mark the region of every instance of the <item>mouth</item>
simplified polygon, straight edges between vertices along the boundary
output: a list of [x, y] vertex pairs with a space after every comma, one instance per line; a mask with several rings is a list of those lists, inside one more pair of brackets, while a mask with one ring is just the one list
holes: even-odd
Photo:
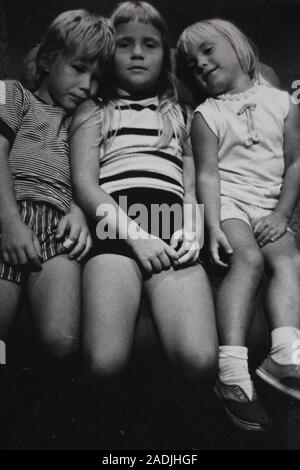
[[82, 97], [84, 96], [79, 96], [70, 94], [71, 99], [75, 102], [76, 105], [79, 105], [80, 104], [88, 98], [86, 96]]
[[132, 66], [131, 68], [130, 66], [128, 70], [133, 71], [147, 71], [147, 68], [142, 66]]
[[217, 67], [214, 68], [208, 71], [204, 74], [204, 78], [206, 81], [208, 77], [209, 78], [211, 75], [212, 74], [217, 70]]

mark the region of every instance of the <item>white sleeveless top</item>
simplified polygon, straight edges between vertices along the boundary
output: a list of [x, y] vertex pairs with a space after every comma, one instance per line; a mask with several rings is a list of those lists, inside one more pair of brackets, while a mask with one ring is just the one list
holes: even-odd
[[284, 169], [283, 141], [284, 121], [289, 111], [290, 101], [288, 93], [269, 86], [255, 83], [252, 88], [243, 93], [232, 95], [221, 95], [216, 98], [210, 98], [196, 108], [195, 113], [200, 112], [211, 130], [218, 137], [219, 147], [218, 157], [221, 187], [221, 194], [231, 197], [244, 202], [268, 209], [273, 209], [277, 204], [282, 185]]

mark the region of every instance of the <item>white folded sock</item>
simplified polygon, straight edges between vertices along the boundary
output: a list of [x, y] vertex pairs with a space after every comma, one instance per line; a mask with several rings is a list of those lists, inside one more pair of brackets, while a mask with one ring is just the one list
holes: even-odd
[[218, 376], [221, 381], [228, 385], [238, 385], [244, 390], [250, 400], [253, 400], [253, 385], [248, 368], [248, 348], [241, 346], [219, 346], [219, 367]]
[[[288, 365], [293, 364], [293, 359], [297, 353], [297, 348], [299, 351], [300, 345], [300, 330], [297, 328], [288, 326], [275, 328], [271, 333], [272, 345], [270, 353], [273, 360], [280, 364], [284, 365]], [[300, 356], [300, 354], [297, 355]]]

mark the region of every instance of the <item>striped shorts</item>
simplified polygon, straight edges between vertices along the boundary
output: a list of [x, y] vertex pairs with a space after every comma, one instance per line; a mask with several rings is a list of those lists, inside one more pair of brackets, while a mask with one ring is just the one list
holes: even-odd
[[[40, 243], [42, 255], [42, 263], [58, 255], [66, 253], [66, 250], [61, 241], [56, 241], [55, 236], [57, 227], [61, 219], [64, 215], [63, 212], [50, 205], [45, 204], [28, 200], [18, 201], [18, 207], [21, 217], [24, 222], [36, 235]], [[11, 281], [20, 284], [24, 283], [30, 271], [24, 269], [20, 270], [3, 262], [1, 256], [1, 249], [0, 252], [0, 279]], [[1, 242], [1, 234], [0, 236], [0, 244]]]

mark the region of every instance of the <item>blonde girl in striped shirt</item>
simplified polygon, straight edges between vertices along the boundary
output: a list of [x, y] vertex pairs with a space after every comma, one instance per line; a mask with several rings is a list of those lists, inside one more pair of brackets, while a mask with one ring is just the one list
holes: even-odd
[[[72, 174], [75, 193], [79, 203], [91, 220], [94, 245], [83, 273], [83, 345], [86, 365], [91, 374], [103, 384], [108, 379], [118, 378], [128, 364], [132, 347], [142, 288], [148, 297], [162, 347], [169, 362], [181, 377], [196, 385], [195, 391], [209, 382], [215, 373], [216, 337], [212, 297], [208, 280], [202, 266], [197, 262], [200, 246], [201, 228], [196, 228], [188, 213], [184, 213], [183, 222], [178, 227], [165, 217], [159, 227], [153, 227], [153, 217], [140, 217], [141, 227], [134, 221], [136, 204], [149, 215], [156, 205], [164, 204], [169, 209], [175, 205], [181, 208], [185, 204], [195, 208], [196, 204], [193, 175], [193, 162], [188, 143], [188, 113], [179, 106], [170, 77], [170, 59], [166, 24], [158, 12], [147, 2], [128, 2], [121, 3], [111, 17], [116, 30], [116, 47], [110, 80], [112, 86], [108, 87], [102, 103], [85, 102], [74, 118], [71, 142]], [[171, 231], [166, 237], [163, 233], [164, 225], [170, 222]], [[112, 237], [103, 240], [106, 223]], [[107, 210], [106, 218], [97, 217], [97, 211]], [[127, 203], [128, 211], [124, 210], [123, 201]]]

